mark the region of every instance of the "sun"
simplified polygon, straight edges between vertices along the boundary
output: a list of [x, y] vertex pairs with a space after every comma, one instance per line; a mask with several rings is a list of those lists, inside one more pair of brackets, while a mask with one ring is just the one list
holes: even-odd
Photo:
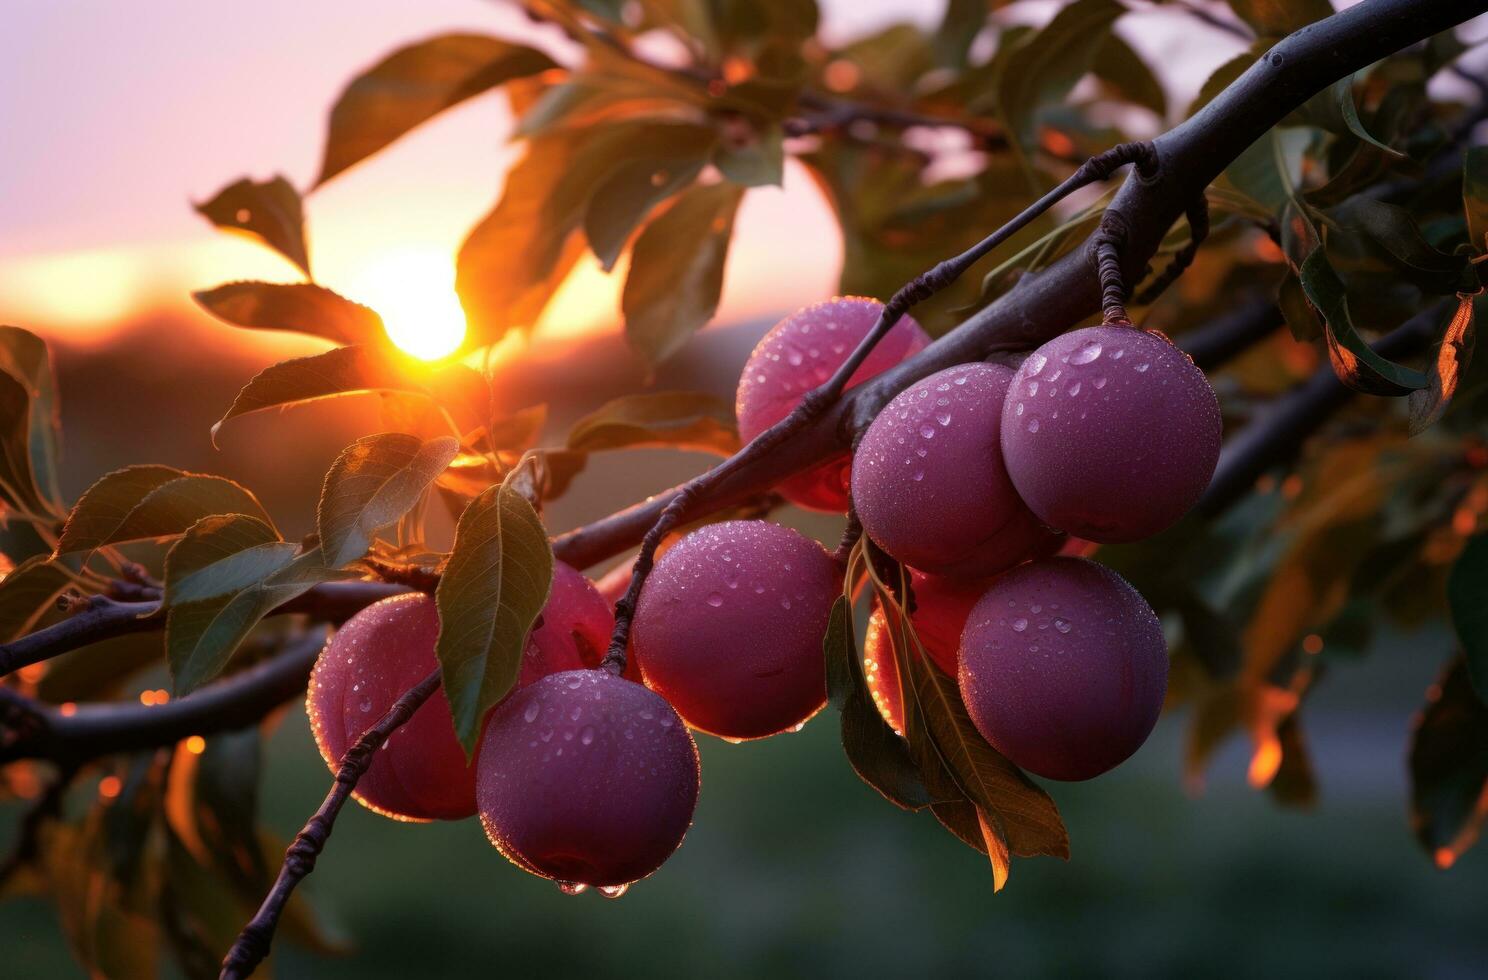
[[466, 332], [466, 318], [454, 288], [455, 272], [453, 256], [436, 248], [398, 250], [380, 254], [360, 269], [348, 290], [349, 296], [380, 313], [390, 340], [404, 352], [424, 360], [438, 360], [458, 350]]

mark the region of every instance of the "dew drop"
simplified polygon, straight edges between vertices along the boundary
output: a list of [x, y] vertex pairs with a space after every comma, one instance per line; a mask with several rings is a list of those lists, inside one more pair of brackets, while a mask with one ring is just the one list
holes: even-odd
[[912, 475], [912, 480], [915, 482], [919, 482], [923, 480], [925, 474], [923, 470], [916, 470]]
[[944, 413], [936, 415], [936, 420], [943, 428], [949, 425], [951, 421], [951, 417], [950, 413]]
[[566, 895], [574, 896], [579, 895], [588, 889], [588, 885], [583, 883], [568, 881], [556, 881], [555, 883], [560, 891]]
[[629, 890], [630, 884], [623, 884], [614, 886], [599, 886], [598, 891], [604, 898], [613, 900], [621, 898]]
[[1071, 622], [1061, 618], [1054, 619], [1054, 626], [1057, 631], [1063, 634], [1069, 633], [1072, 628]]
[[580, 733], [580, 741], [582, 745], [587, 746], [592, 744], [595, 736], [593, 726], [585, 726]]
[[532, 723], [537, 719], [540, 709], [537, 701], [532, 701], [525, 709], [523, 715], [524, 720], [528, 723]]
[[1077, 396], [1081, 389], [1081, 383], [1077, 381], [1072, 384], [1068, 390], [1068, 394], [1072, 397]]
[[1135, 366], [1135, 370], [1139, 373], [1145, 373], [1149, 368], [1151, 364], [1145, 362]]
[[1109, 380], [1103, 376], [1096, 377], [1093, 382], [1093, 386], [1098, 390], [1103, 389]]
[[372, 707], [372, 702], [370, 697], [363, 697], [359, 703], [359, 710], [363, 713], [369, 713]]
[[1013, 620], [1011, 624], [1012, 628], [1015, 632], [1023, 632], [1028, 627], [1028, 622], [1026, 618], [1019, 617]]
[[1078, 365], [1092, 362], [1101, 356], [1104, 346], [1098, 341], [1092, 340], [1087, 342], [1070, 355], [1069, 363]]
[[723, 597], [720, 593], [714, 592], [709, 595], [706, 600], [709, 605], [716, 608], [721, 606], [723, 603]]
[[1027, 430], [1031, 433], [1035, 433], [1039, 431], [1040, 424], [1038, 418], [1035, 417], [1030, 419], [1027, 425]]
[[1027, 386], [1027, 394], [1031, 397], [1037, 395], [1039, 388], [1039, 383], [1036, 381], [1030, 381]]
[[1025, 366], [1028, 368], [1028, 376], [1033, 377], [1037, 376], [1047, 364], [1048, 358], [1040, 353], [1036, 352], [1030, 355]]
[[780, 604], [782, 608], [788, 610], [792, 608], [791, 600], [787, 597], [782, 597], [780, 600]]
[[1020, 417], [1024, 414], [1025, 406], [1023, 402], [1019, 402], [1016, 407], [1015, 412], [1015, 416]]
[[964, 375], [959, 377], [954, 380], [954, 384], [958, 386], [963, 386], [967, 383], [967, 379]]

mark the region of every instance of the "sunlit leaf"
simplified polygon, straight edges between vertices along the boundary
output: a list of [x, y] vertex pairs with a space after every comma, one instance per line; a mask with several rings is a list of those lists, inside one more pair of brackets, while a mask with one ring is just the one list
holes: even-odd
[[554, 67], [555, 63], [539, 50], [488, 36], [471, 34], [444, 34], [401, 48], [355, 78], [341, 94], [331, 112], [325, 154], [317, 184], [322, 183], [385, 146], [447, 108], [515, 78], [533, 75]]
[[345, 578], [347, 574], [324, 568], [318, 549], [299, 556], [276, 555], [278, 564], [261, 579], [234, 591], [197, 601], [180, 603], [171, 607], [167, 615], [166, 632], [167, 655], [176, 696], [184, 695], [218, 676], [226, 666], [239, 646], [261, 619], [276, 607], [300, 595], [322, 582]]
[[668, 391], [625, 396], [607, 403], [574, 424], [567, 438], [568, 449], [585, 452], [609, 449], [657, 445], [714, 452], [727, 457], [739, 448], [739, 439], [732, 405], [712, 395], [696, 392]]
[[298, 549], [295, 544], [282, 541], [274, 529], [254, 518], [236, 514], [205, 517], [196, 523], [173, 545], [166, 558], [164, 604], [169, 606], [227, 595], [255, 584], [289, 563]]
[[401, 391], [427, 395], [429, 391], [422, 379], [393, 360], [360, 345], [332, 349], [320, 354], [283, 361], [264, 369], [240, 390], [229, 410], [211, 427], [214, 439], [224, 423], [231, 419], [258, 411], [356, 392], [375, 391]]
[[108, 473], [85, 492], [68, 517], [55, 553], [59, 555], [91, 551], [109, 544], [182, 534], [201, 518], [217, 514], [242, 514], [273, 524], [254, 494], [240, 485], [223, 477], [187, 473], [167, 466], [137, 465]]
[[129, 882], [120, 882], [109, 872], [101, 816], [98, 812], [82, 825], [58, 824], [48, 830], [44, 850], [45, 867], [60, 923], [74, 953], [91, 975], [128, 980], [151, 980], [158, 975], [158, 947], [161, 932], [152, 917], [153, 910], [136, 907], [142, 903], [128, 901]]
[[243, 281], [224, 284], [213, 289], [192, 293], [196, 302], [219, 319], [239, 327], [297, 332], [321, 337], [342, 345], [355, 344], [379, 345], [387, 342], [381, 317], [374, 311], [321, 286], [308, 283], [279, 283]]
[[1345, 287], [1321, 248], [1316, 248], [1303, 262], [1300, 272], [1302, 285], [1309, 300], [1324, 319], [1330, 361], [1337, 376], [1349, 387], [1368, 394], [1400, 396], [1427, 386], [1428, 380], [1422, 373], [1395, 363], [1377, 354], [1355, 330], [1350, 318]]
[[1413, 435], [1433, 425], [1445, 412], [1470, 362], [1475, 342], [1474, 323], [1474, 299], [1466, 294], [1459, 301], [1457, 309], [1435, 349], [1427, 371], [1428, 383], [1426, 387], [1410, 393], [1408, 401], [1410, 416], [1409, 428]]
[[1458, 656], [1448, 666], [1440, 680], [1427, 693], [1427, 701], [1413, 732], [1409, 761], [1411, 780], [1411, 822], [1417, 838], [1439, 868], [1448, 868], [1476, 842], [1488, 812], [1488, 726], [1488, 706], [1474, 693], [1464, 658]]
[[226, 186], [208, 201], [192, 204], [196, 211], [218, 228], [242, 234], [257, 241], [278, 252], [310, 277], [310, 264], [304, 233], [303, 207], [299, 193], [281, 174], [266, 181], [257, 182], [245, 177]]
[[852, 631], [850, 602], [845, 595], [834, 602], [823, 643], [829, 700], [841, 715], [841, 739], [848, 761], [861, 779], [891, 802], [906, 809], [919, 809], [932, 803], [933, 799], [921, 781], [907, 744], [883, 719], [869, 693], [863, 667]]
[[431, 483], [455, 457], [460, 446], [454, 438], [446, 437], [425, 442], [417, 437], [401, 433], [386, 433], [361, 438], [339, 454], [326, 476], [316, 514], [321, 550], [328, 567], [339, 567], [366, 554], [377, 531], [394, 523], [413, 507]]
[[1470, 538], [1454, 565], [1447, 582], [1447, 599], [1453, 625], [1465, 655], [1465, 666], [1473, 687], [1484, 704], [1488, 704], [1488, 602], [1483, 601], [1488, 594], [1488, 534], [1479, 534]]
[[530, 502], [504, 484], [491, 487], [470, 503], [458, 521], [452, 551], [435, 596], [441, 625], [436, 649], [457, 735], [467, 754], [472, 756], [487, 712], [509, 692], [517, 678], [527, 635], [546, 602], [552, 579], [553, 556], [543, 527]]
[[717, 308], [734, 217], [744, 191], [735, 184], [725, 183], [696, 187], [682, 194], [667, 212], [649, 224], [636, 241], [622, 299], [626, 337], [632, 347], [651, 365], [661, 362], [676, 352], [694, 332], [708, 323]]
[[9, 642], [30, 631], [72, 581], [65, 569], [52, 562], [48, 556], [31, 556], [0, 579], [0, 643]]
[[57, 476], [57, 437], [60, 427], [54, 374], [46, 344], [40, 337], [22, 328], [11, 326], [0, 326], [0, 370], [21, 383], [29, 395], [29, 407], [26, 415], [29, 425], [28, 444], [32, 477], [42, 496], [51, 500], [59, 500]]

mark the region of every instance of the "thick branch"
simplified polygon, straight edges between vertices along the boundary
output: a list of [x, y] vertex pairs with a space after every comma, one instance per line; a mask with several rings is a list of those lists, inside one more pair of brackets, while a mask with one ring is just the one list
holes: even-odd
[[298, 639], [269, 660], [162, 705], [148, 706], [133, 703], [77, 704], [69, 713], [28, 699], [10, 689], [0, 687], [0, 763], [31, 758], [46, 759], [65, 767], [77, 765], [106, 754], [124, 753], [168, 745], [192, 735], [206, 735], [245, 728], [304, 690], [309, 674], [326, 639], [324, 631], [314, 631]]
[[277, 879], [252, 920], [246, 925], [224, 959], [221, 974], [222, 980], [236, 980], [249, 976], [268, 954], [278, 920], [294, 889], [313, 869], [317, 859], [331, 835], [336, 818], [361, 777], [371, 765], [375, 752], [440, 686], [440, 672], [435, 670], [417, 685], [404, 693], [378, 722], [364, 733], [342, 758], [334, 783], [320, 807], [306, 824], [286, 851], [285, 860]]
[[[1127, 180], [1109, 208], [1124, 215], [1129, 229], [1121, 261], [1127, 282], [1137, 280], [1176, 218], [1240, 153], [1318, 90], [1388, 55], [1488, 10], [1488, 0], [1367, 0], [1285, 38], [1196, 115], [1155, 140], [1161, 168], [1156, 178]], [[1035, 346], [1087, 318], [1098, 309], [1100, 290], [1088, 248], [1075, 250], [1039, 274], [1022, 277], [1017, 286], [915, 356], [845, 393], [830, 409], [764, 455], [686, 502], [681, 519], [694, 520], [848, 449], [852, 435], [898, 392], [933, 372], [1000, 351]], [[558, 558], [584, 568], [636, 545], [676, 497], [675, 489], [555, 539]]]
[[[164, 628], [165, 620], [158, 601], [122, 601], [100, 595], [89, 598], [87, 607], [69, 618], [0, 646], [0, 676], [98, 641], [130, 633]], [[406, 586], [381, 582], [333, 582], [319, 585], [273, 610], [270, 615], [301, 613], [338, 625], [361, 609], [382, 598], [408, 591]]]

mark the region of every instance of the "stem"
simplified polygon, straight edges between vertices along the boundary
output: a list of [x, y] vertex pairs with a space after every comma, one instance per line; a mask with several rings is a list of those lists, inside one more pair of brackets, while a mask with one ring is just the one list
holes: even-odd
[[711, 493], [730, 476], [772, 455], [775, 449], [817, 418], [840, 398], [849, 381], [873, 349], [911, 307], [952, 284], [975, 263], [1072, 192], [1097, 181], [1107, 179], [1122, 166], [1135, 163], [1140, 177], [1152, 176], [1157, 170], [1157, 154], [1149, 142], [1123, 143], [1083, 163], [1077, 171], [992, 234], [958, 255], [940, 263], [903, 286], [885, 303], [873, 327], [827, 381], [805, 395], [797, 406], [785, 417], [721, 463], [681, 487], [663, 507], [643, 537], [628, 589], [617, 603], [612, 641], [600, 666], [619, 676], [625, 669], [630, 629], [642, 587], [654, 564], [655, 553], [661, 541], [684, 520], [694, 499]]
[[318, 810], [305, 825], [288, 848], [279, 875], [254, 916], [244, 928], [223, 960], [221, 980], [239, 980], [250, 975], [268, 954], [279, 919], [296, 886], [312, 871], [333, 830], [335, 820], [361, 777], [372, 764], [376, 750], [424, 704], [440, 686], [441, 672], [437, 669], [400, 697], [378, 722], [366, 731], [342, 758], [332, 786]]

